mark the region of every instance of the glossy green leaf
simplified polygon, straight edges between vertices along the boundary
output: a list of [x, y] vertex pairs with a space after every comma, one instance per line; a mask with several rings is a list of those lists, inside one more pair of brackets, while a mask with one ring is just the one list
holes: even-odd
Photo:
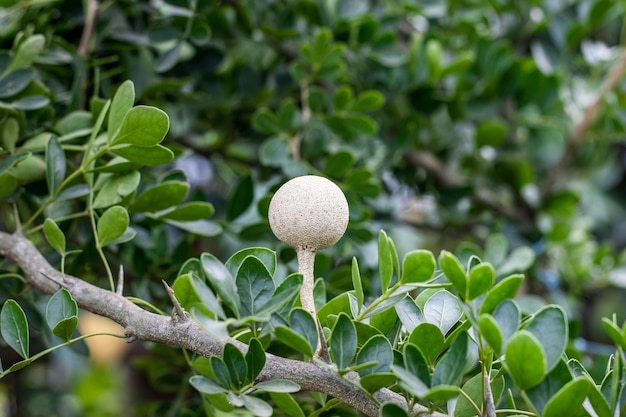
[[245, 212], [251, 205], [254, 199], [254, 183], [252, 177], [249, 175], [241, 179], [241, 181], [237, 184], [228, 201], [226, 214], [227, 220], [231, 221], [235, 219]]
[[412, 343], [407, 343], [404, 347], [404, 368], [416, 376], [429, 387], [431, 386], [432, 377], [430, 368], [424, 356], [418, 348]]
[[98, 241], [101, 246], [105, 246], [113, 242], [122, 236], [127, 229], [130, 221], [128, 213], [122, 206], [113, 206], [105, 211], [97, 222], [97, 233]]
[[224, 348], [222, 358], [230, 374], [230, 379], [236, 388], [241, 388], [246, 381], [248, 373], [247, 364], [244, 356], [239, 349], [230, 343], [227, 343]]
[[9, 299], [4, 304], [0, 313], [0, 333], [5, 342], [23, 358], [28, 360], [29, 354], [29, 331], [27, 319], [23, 310], [15, 300]]
[[247, 367], [247, 377], [246, 381], [251, 382], [255, 381], [258, 375], [260, 374], [264, 367], [266, 362], [266, 356], [265, 352], [261, 343], [258, 339], [254, 338], [249, 341], [248, 349], [245, 355], [245, 359]]
[[365, 91], [358, 96], [352, 105], [351, 109], [355, 111], [370, 111], [375, 110], [379, 108], [383, 105], [385, 101], [385, 97], [380, 91], [374, 90], [368, 90], [370, 91]]
[[265, 305], [259, 313], [260, 314], [270, 314], [275, 312], [280, 313], [284, 308], [288, 312], [295, 302], [299, 295], [303, 280], [302, 274], [296, 273], [288, 276], [277, 286], [270, 302]]
[[568, 322], [564, 311], [561, 306], [553, 305], [549, 305], [539, 310], [523, 329], [533, 334], [542, 345], [544, 350], [546, 361], [546, 371], [549, 372], [554, 368], [564, 352], [568, 341]]
[[587, 395], [590, 383], [585, 377], [580, 377], [571, 381], [564, 386], [547, 402], [542, 415], [544, 417], [556, 417], [582, 415], [583, 411], [583, 403]]
[[408, 417], [408, 414], [406, 410], [395, 403], [387, 402], [382, 405], [379, 413], [380, 417]]
[[96, 195], [93, 206], [95, 209], [106, 208], [119, 203], [136, 190], [139, 184], [141, 177], [138, 171], [134, 171], [120, 175], [113, 175], [106, 181], [100, 190]]
[[256, 257], [265, 267], [272, 277], [276, 269], [276, 252], [267, 248], [259, 247], [251, 247], [249, 248], [245, 248], [232, 255], [225, 263], [226, 268], [230, 271], [231, 275], [236, 276], [240, 267], [246, 259], [250, 256]]
[[25, 68], [23, 69], [17, 70], [10, 73], [0, 79], [0, 98], [7, 98], [15, 96], [24, 90], [35, 78], [35, 73], [33, 68]]
[[271, 380], [263, 381], [253, 386], [257, 389], [267, 392], [286, 393], [292, 393], [300, 391], [300, 386], [296, 383], [292, 381], [284, 379], [275, 379]]
[[502, 333], [498, 327], [498, 325], [494, 317], [488, 314], [484, 313], [479, 316], [478, 323], [481, 334], [495, 352], [498, 353], [502, 352], [503, 338]]
[[254, 256], [247, 256], [237, 270], [237, 274], [235, 279], [237, 290], [240, 300], [240, 313], [242, 317], [249, 316], [253, 316], [259, 313], [264, 305], [271, 299], [275, 289], [274, 283], [270, 273], [260, 259]]
[[436, 325], [444, 335], [456, 324], [463, 315], [463, 311], [458, 302], [457, 298], [446, 290], [443, 290], [438, 292], [428, 299], [424, 306], [423, 312], [425, 320]]
[[66, 289], [62, 288], [55, 293], [50, 299], [47, 305], [46, 312], [46, 320], [50, 329], [54, 329], [57, 324], [62, 321], [77, 316], [78, 312], [77, 304], [70, 294]]
[[272, 401], [278, 408], [287, 415], [293, 417], [306, 417], [304, 412], [296, 400], [288, 393], [282, 393], [270, 392], [269, 394]]
[[381, 288], [384, 293], [389, 287], [393, 273], [393, 257], [392, 255], [388, 235], [381, 229], [378, 239], [378, 258], [379, 272], [381, 283]]
[[525, 277], [520, 274], [514, 274], [503, 279], [494, 286], [488, 291], [482, 304], [480, 310], [481, 313], [486, 313], [491, 314], [501, 302], [514, 297], [521, 286]]
[[467, 365], [468, 347], [468, 335], [465, 331], [455, 339], [450, 348], [436, 364], [432, 379], [432, 386], [443, 385], [460, 385], [463, 375], [464, 370]]
[[355, 356], [357, 347], [357, 338], [356, 329], [351, 319], [346, 314], [340, 313], [336, 322], [332, 330], [330, 341], [330, 351], [331, 357], [340, 370], [345, 369], [350, 366]]
[[205, 273], [215, 292], [220, 296], [223, 301], [233, 312], [237, 316], [239, 316], [239, 310], [240, 300], [237, 291], [235, 280], [225, 266], [214, 256], [208, 253], [203, 253], [200, 259]]
[[174, 153], [166, 147], [159, 144], [151, 147], [144, 147], [132, 145], [117, 146], [113, 147], [111, 151], [116, 154], [135, 164], [143, 166], [156, 166], [166, 164], [174, 159]]
[[207, 202], [199, 201], [193, 201], [191, 202], [182, 204], [166, 212], [159, 215], [159, 218], [183, 222], [201, 220], [212, 216], [214, 212], [214, 208], [213, 205]]
[[472, 300], [484, 294], [489, 289], [492, 287], [495, 281], [495, 271], [490, 263], [482, 263], [470, 269], [467, 293], [467, 299]]
[[166, 181], [152, 187], [141, 193], [130, 207], [131, 211], [136, 213], [147, 212], [157, 212], [179, 204], [184, 201], [189, 190], [189, 184], [181, 181]]
[[228, 392], [225, 388], [218, 384], [214, 381], [210, 379], [200, 375], [193, 375], [189, 380], [189, 382], [195, 389], [204, 394], [216, 394]]
[[446, 251], [442, 251], [439, 257], [439, 265], [446, 277], [458, 291], [461, 297], [464, 297], [467, 292], [467, 277], [464, 269], [459, 260], [452, 254]]
[[301, 336], [315, 349], [317, 346], [319, 337], [317, 323], [310, 313], [301, 308], [294, 308], [289, 317], [290, 328]]
[[43, 229], [46, 239], [52, 248], [57, 252], [62, 255], [64, 255], [66, 250], [66, 239], [64, 234], [53, 219], [47, 218], [43, 225]]
[[221, 386], [229, 388], [238, 388], [234, 382], [231, 378], [231, 374], [226, 364], [223, 359], [213, 355], [210, 359], [210, 364], [211, 370], [216, 380]]
[[125, 116], [119, 129], [111, 141], [111, 144], [128, 144], [143, 147], [151, 147], [157, 145], [163, 140], [169, 129], [169, 118], [165, 112], [155, 107], [142, 105], [134, 107], [127, 111]]
[[279, 340], [286, 345], [299, 352], [303, 354], [309, 358], [313, 357], [314, 350], [308, 340], [288, 327], [281, 325], [279, 325], [274, 328], [274, 333]]
[[439, 327], [431, 323], [422, 323], [414, 328], [409, 337], [409, 342], [415, 345], [420, 351], [429, 364], [433, 364], [443, 349], [445, 343], [444, 336]]
[[516, 385], [522, 390], [526, 390], [540, 383], [546, 374], [546, 357], [542, 346], [538, 339], [531, 333], [525, 330], [521, 330], [514, 334], [509, 341], [506, 347], [505, 354], [505, 365]]
[[436, 267], [436, 264], [434, 256], [431, 251], [423, 250], [413, 250], [405, 255], [403, 259], [402, 273], [401, 282], [405, 283], [422, 282], [427, 281], [432, 278]]
[[363, 376], [375, 373], [384, 373], [389, 372], [393, 361], [393, 351], [390, 342], [383, 335], [378, 335], [371, 338], [362, 346], [357, 355], [356, 360], [356, 365], [364, 364], [370, 362], [376, 362], [375, 366], [362, 369], [359, 370], [359, 375]]
[[53, 194], [65, 178], [66, 166], [66, 160], [64, 152], [58, 139], [56, 136], [52, 136], [47, 143], [45, 156], [46, 164], [46, 176], [49, 193]]
[[52, 328], [53, 334], [66, 342], [70, 340], [78, 325], [78, 316], [74, 316], [63, 320], [57, 323], [57, 325]]
[[120, 128], [127, 113], [130, 111], [134, 104], [135, 98], [134, 84], [131, 80], [127, 80], [119, 86], [111, 102], [111, 105], [109, 110], [108, 125], [108, 140], [110, 141], [116, 136], [114, 136]]
[[[472, 399], [472, 401], [480, 407], [483, 401], [483, 394], [484, 390], [483, 383], [483, 376], [481, 372], [471, 378], [463, 384], [462, 389], [463, 392]], [[456, 417], [475, 417], [477, 412], [464, 395], [460, 395], [455, 406], [453, 416]], [[491, 390], [494, 401], [497, 405], [505, 386], [503, 377], [499, 377], [491, 381]]]

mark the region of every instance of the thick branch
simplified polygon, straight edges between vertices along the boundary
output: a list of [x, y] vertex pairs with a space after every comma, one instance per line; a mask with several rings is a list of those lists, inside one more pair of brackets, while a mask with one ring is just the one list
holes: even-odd
[[[184, 348], [206, 357], [221, 355], [225, 343], [230, 342], [245, 350], [246, 345], [234, 340], [221, 340], [207, 334], [191, 320], [183, 321], [145, 311], [118, 294], [92, 285], [78, 278], [62, 274], [50, 265], [29, 239], [19, 234], [10, 234], [0, 231], [0, 255], [12, 260], [24, 271], [28, 283], [39, 290], [53, 294], [62, 286], [68, 290], [81, 307], [96, 314], [107, 317], [124, 327], [127, 335], [143, 340]], [[304, 362], [279, 357], [268, 353], [265, 367], [259, 376], [259, 380], [267, 380], [279, 378], [288, 379], [300, 385], [303, 390], [321, 392], [337, 398], [368, 416], [378, 416], [378, 403], [349, 381], [338, 376], [336, 372], [326, 365], [313, 362]], [[406, 408], [407, 404], [402, 396], [383, 388], [375, 394], [376, 400], [382, 402], [392, 401]], [[415, 406], [414, 411], [422, 415], [445, 416], [439, 413], [428, 414], [428, 410], [421, 406]], [[349, 375], [353, 381], [359, 380], [357, 375]]]

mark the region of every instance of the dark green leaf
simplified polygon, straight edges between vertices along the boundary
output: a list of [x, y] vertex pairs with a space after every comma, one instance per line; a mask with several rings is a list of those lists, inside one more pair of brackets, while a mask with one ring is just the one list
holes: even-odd
[[221, 226], [211, 221], [206, 220], [184, 221], [176, 221], [168, 219], [164, 219], [167, 223], [186, 231], [190, 233], [195, 234], [200, 236], [213, 237], [221, 233], [222, 231]]
[[60, 254], [64, 256], [66, 249], [66, 241], [65, 236], [54, 220], [47, 218], [44, 223], [43, 228], [44, 234], [48, 242], [52, 248]]
[[220, 385], [227, 388], [237, 388], [234, 381], [231, 379], [231, 375], [227, 365], [226, 364], [223, 359], [213, 355], [210, 359], [210, 364], [212, 372], [215, 378]]
[[363, 376], [374, 373], [382, 373], [389, 372], [393, 359], [393, 351], [390, 343], [383, 335], [378, 335], [369, 339], [362, 347], [359, 351], [356, 358], [356, 364], [358, 365], [370, 362], [376, 362], [375, 366], [362, 369], [359, 370], [359, 374]]
[[340, 313], [334, 327], [333, 328], [330, 341], [330, 349], [331, 357], [340, 370], [345, 369], [350, 366], [356, 353], [357, 343], [357, 338], [356, 329], [351, 319], [346, 314]]
[[241, 181], [237, 184], [228, 201], [226, 217], [230, 221], [234, 220], [246, 211], [252, 203], [254, 199], [254, 183], [252, 177], [249, 175], [241, 179]]
[[241, 388], [245, 382], [248, 374], [247, 363], [241, 351], [231, 343], [227, 343], [224, 348], [223, 355], [223, 360], [230, 374], [230, 379], [236, 388]]
[[301, 286], [302, 286], [303, 278], [302, 274], [296, 273], [297, 274], [292, 274], [287, 277], [279, 284], [274, 293], [270, 302], [263, 307], [259, 314], [270, 314], [276, 312], [280, 313], [282, 309], [290, 310], [299, 294]]
[[128, 196], [136, 190], [139, 184], [141, 178], [138, 170], [121, 175], [115, 175], [110, 177], [104, 184], [96, 196], [93, 205], [94, 208], [105, 208], [121, 202], [124, 198]]
[[[483, 383], [483, 376], [481, 372], [464, 383], [462, 390], [476, 404], [480, 407], [483, 401], [483, 394], [484, 390]], [[476, 416], [476, 411], [475, 409], [464, 395], [459, 395], [454, 411], [454, 417], [472, 417]], [[491, 389], [495, 405], [497, 405], [502, 393], [504, 389], [504, 377], [499, 377], [492, 381], [491, 382]]]
[[355, 158], [352, 152], [345, 150], [341, 150], [337, 152], [330, 155], [326, 160], [324, 168], [324, 174], [330, 177], [335, 178], [339, 178], [344, 176], [352, 169], [354, 164]]
[[272, 401], [277, 407], [287, 415], [293, 417], [306, 417], [302, 409], [295, 399], [290, 394], [286, 393], [280, 393], [270, 392], [269, 394]]
[[309, 341], [299, 334], [287, 327], [282, 325], [279, 325], [274, 328], [274, 333], [278, 339], [286, 345], [290, 347], [298, 352], [303, 353], [305, 357], [312, 358], [314, 351]]
[[75, 316], [62, 320], [56, 324], [52, 330], [54, 335], [60, 338], [66, 342], [70, 340], [77, 327], [78, 323], [78, 316]]
[[514, 274], [503, 279], [489, 290], [481, 306], [480, 311], [482, 313], [486, 313], [491, 314], [501, 302], [507, 299], [513, 298], [523, 283], [524, 276], [520, 274]]
[[354, 93], [351, 87], [344, 85], [335, 90], [333, 99], [335, 110], [344, 110], [348, 109], [352, 105], [354, 98]]
[[382, 405], [379, 413], [380, 417], [408, 417], [407, 411], [403, 408], [396, 404], [391, 402], [387, 402]]
[[449, 350], [443, 356], [438, 362], [433, 373], [432, 383], [433, 387], [439, 385], [460, 385], [463, 375], [464, 370], [467, 365], [468, 347], [468, 337], [466, 331], [456, 338]]
[[23, 91], [34, 79], [35, 75], [33, 68], [24, 68], [10, 73], [0, 79], [0, 98], [8, 98], [16, 95]]
[[301, 336], [315, 349], [318, 345], [318, 339], [319, 339], [317, 323], [310, 313], [303, 309], [299, 308], [295, 308], [291, 313], [289, 319], [290, 328]]
[[236, 316], [239, 316], [239, 308], [240, 302], [234, 278], [231, 275], [226, 267], [216, 258], [212, 254], [206, 253], [201, 254], [201, 262], [205, 273], [214, 290], [222, 299], [225, 304], [234, 312]]
[[428, 401], [441, 404], [459, 395], [460, 388], [455, 385], [437, 385], [432, 388], [425, 394], [423, 398]]
[[255, 338], [250, 340], [247, 352], [246, 351], [245, 359], [247, 366], [247, 382], [251, 382], [255, 381], [257, 377], [263, 369], [265, 365], [266, 361], [266, 357], [265, 352], [261, 343], [258, 339]]
[[173, 208], [165, 213], [160, 214], [159, 218], [185, 222], [188, 221], [193, 221], [205, 219], [212, 216], [214, 212], [214, 208], [213, 205], [207, 202], [199, 201], [193, 201]]
[[7, 344], [19, 354], [23, 359], [28, 359], [29, 355], [29, 331], [27, 319], [25, 313], [15, 300], [9, 299], [4, 304], [0, 313], [0, 333]]
[[63, 320], [77, 316], [78, 312], [78, 308], [76, 303], [69, 292], [65, 289], [60, 289], [51, 297], [47, 305], [46, 312], [46, 319], [50, 329], [54, 329], [57, 324]]
[[19, 110], [23, 110], [27, 111], [40, 109], [46, 106], [50, 103], [50, 98], [40, 95], [31, 95], [9, 103], [0, 103], [0, 107], [3, 105], [8, 108]]
[[271, 299], [275, 289], [274, 284], [270, 273], [262, 262], [256, 256], [248, 256], [243, 261], [237, 271], [236, 279], [235, 279], [237, 290], [240, 300], [240, 310], [241, 317], [257, 315], [265, 304]]
[[97, 233], [98, 241], [101, 246], [105, 246], [115, 241], [122, 236], [129, 226], [129, 216], [127, 211], [121, 206], [113, 206], [104, 212], [98, 221], [97, 226]]
[[409, 337], [409, 342], [415, 345], [420, 351], [429, 364], [433, 364], [441, 352], [444, 347], [445, 342], [443, 333], [441, 331], [437, 326], [431, 323], [422, 323], [414, 328]]
[[127, 80], [120, 85], [115, 94], [111, 102], [108, 120], [108, 140], [111, 141], [121, 126], [126, 115], [130, 111], [134, 104], [135, 98], [134, 84], [131, 80]]
[[505, 354], [505, 363], [506, 367], [517, 386], [521, 389], [526, 390], [540, 383], [546, 375], [546, 357], [540, 342], [534, 335], [524, 329], [515, 333], [510, 339], [506, 347]]
[[21, 152], [16, 154], [9, 156], [0, 162], [0, 176], [6, 172], [15, 165], [31, 156], [31, 152]]
[[137, 106], [130, 109], [126, 114], [118, 131], [111, 141], [111, 144], [129, 144], [144, 147], [151, 147], [160, 143], [164, 138], [169, 129], [169, 119], [166, 113], [156, 107], [148, 106]]
[[404, 368], [408, 371], [415, 375], [430, 388], [431, 385], [431, 378], [430, 368], [424, 357], [418, 348], [412, 343], [406, 343], [404, 349]]
[[181, 181], [168, 181], [156, 185], [140, 194], [136, 199], [130, 208], [132, 212], [157, 212], [179, 204], [185, 199], [189, 190], [189, 184]]
[[46, 162], [46, 176], [49, 193], [53, 194], [65, 178], [66, 166], [66, 160], [64, 152], [58, 139], [56, 136], [52, 136], [47, 143], [45, 156]]
[[361, 377], [359, 381], [360, 385], [369, 393], [374, 393], [380, 389], [394, 385], [396, 383], [397, 379], [396, 375], [390, 372], [383, 373], [368, 374]]
[[467, 277], [462, 265], [454, 255], [446, 251], [442, 251], [439, 257], [439, 264], [447, 279], [452, 283], [459, 293], [459, 294], [463, 299], [467, 291]]
[[400, 381], [400, 386], [418, 398], [422, 398], [429, 390], [428, 386], [415, 375], [410, 372], [404, 368], [399, 366], [393, 365], [392, 370], [398, 377]]
[[264, 107], [258, 110], [255, 114], [252, 119], [252, 126], [257, 132], [265, 134], [274, 134], [280, 132], [280, 128], [279, 124], [278, 119], [275, 114], [268, 109]]
[[590, 383], [585, 377], [580, 377], [571, 381], [564, 386], [547, 402], [542, 415], [544, 417], [556, 417], [582, 415], [583, 411], [583, 402], [587, 396]]
[[403, 259], [402, 275], [401, 282], [406, 283], [421, 282], [428, 281], [433, 275], [435, 270], [436, 264], [434, 256], [431, 251], [423, 250], [413, 250], [405, 255]]
[[117, 146], [112, 149], [112, 152], [120, 156], [133, 163], [144, 166], [156, 166], [165, 164], [174, 159], [174, 153], [166, 147], [159, 144], [152, 147], [144, 147], [132, 145]]

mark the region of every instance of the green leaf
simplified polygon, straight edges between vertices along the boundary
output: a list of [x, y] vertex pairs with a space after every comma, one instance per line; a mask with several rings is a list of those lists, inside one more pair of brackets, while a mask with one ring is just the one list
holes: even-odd
[[3, 74], [7, 74], [12, 72], [18, 70], [30, 67], [38, 56], [44, 50], [45, 44], [45, 40], [44, 36], [40, 34], [30, 36], [20, 44], [11, 61], [5, 70]]
[[433, 365], [435, 361], [443, 349], [445, 344], [444, 335], [438, 326], [431, 323], [422, 323], [414, 328], [409, 337], [409, 342], [415, 345], [420, 351], [429, 364]]
[[24, 97], [16, 101], [10, 103], [0, 102], [0, 108], [5, 108], [9, 109], [29, 111], [30, 110], [37, 110], [42, 108], [46, 106], [50, 103], [50, 99], [48, 97], [40, 95], [33, 95], [31, 96]]
[[403, 408], [397, 404], [390, 402], [382, 404], [379, 414], [380, 417], [408, 417], [407, 411]]
[[319, 337], [317, 323], [310, 313], [301, 308], [294, 308], [291, 313], [289, 319], [290, 328], [304, 338], [314, 350], [317, 346]]
[[78, 316], [74, 316], [63, 320], [57, 323], [52, 330], [54, 335], [62, 339], [66, 342], [70, 340], [73, 334], [77, 327], [78, 323]]
[[407, 343], [404, 347], [404, 368], [408, 371], [415, 375], [430, 388], [431, 385], [431, 377], [430, 368], [424, 357], [418, 348], [412, 343]]
[[133, 106], [135, 101], [135, 94], [134, 85], [131, 80], [127, 80], [121, 84], [117, 90], [112, 100], [109, 112], [108, 123], [108, 129], [107, 133], [109, 142], [111, 142], [118, 130], [122, 125], [124, 119]]
[[512, 336], [507, 345], [505, 351], [505, 365], [509, 373], [518, 387], [523, 390], [533, 387], [542, 381], [546, 374], [546, 356], [539, 340], [531, 333], [525, 330], [522, 330], [517, 332]]
[[284, 137], [279, 135], [271, 137], [263, 142], [260, 147], [258, 157], [262, 165], [272, 167], [281, 167], [289, 161], [291, 153], [290, 145]]
[[506, 138], [508, 129], [506, 124], [499, 120], [485, 120], [478, 126], [475, 137], [475, 143], [478, 148], [485, 146], [498, 147]]
[[290, 394], [286, 393], [282, 393], [270, 392], [269, 394], [272, 401], [279, 409], [287, 415], [293, 417], [306, 417], [304, 412], [300, 406], [294, 398]]
[[122, 206], [113, 206], [105, 211], [97, 222], [97, 233], [98, 241], [101, 246], [105, 246], [113, 242], [122, 236], [128, 227], [130, 221], [128, 213]]
[[209, 317], [217, 316], [222, 319], [227, 318], [215, 295], [211, 289], [197, 276], [198, 272], [190, 271], [177, 277], [172, 287], [180, 304], [188, 311], [195, 309], [199, 310]]
[[455, 385], [437, 385], [429, 390], [424, 396], [423, 398], [428, 401], [441, 404], [459, 395], [460, 388]]
[[254, 183], [251, 176], [247, 175], [237, 184], [228, 201], [226, 213], [227, 220], [231, 221], [235, 219], [245, 212], [251, 205], [254, 199]]
[[254, 416], [259, 417], [271, 417], [273, 413], [273, 409], [270, 404], [263, 400], [259, 398], [250, 396], [251, 395], [242, 394], [240, 397], [243, 403], [244, 407], [250, 411]]
[[453, 285], [457, 290], [462, 298], [464, 298], [467, 291], [467, 276], [459, 260], [452, 254], [446, 251], [442, 251], [439, 257], [439, 264], [446, 277]]
[[179, 204], [184, 201], [189, 190], [189, 184], [182, 181], [167, 181], [156, 185], [141, 193], [130, 207], [131, 212], [139, 213], [144, 212], [157, 212]]
[[213, 355], [210, 359], [210, 364], [211, 370], [217, 381], [221, 386], [231, 389], [237, 388], [234, 382], [231, 378], [231, 374], [226, 364], [223, 359]]
[[493, 314], [493, 316], [497, 324], [502, 336], [502, 344], [504, 348], [510, 338], [518, 329], [520, 325], [520, 311], [516, 303], [511, 300], [506, 300], [498, 306]]
[[66, 241], [65, 237], [63, 233], [54, 220], [47, 218], [44, 223], [43, 228], [44, 234], [48, 242], [53, 249], [57, 252], [63, 256], [66, 250]]
[[33, 68], [25, 68], [23, 69], [17, 70], [10, 73], [0, 79], [0, 98], [7, 98], [15, 96], [24, 90], [35, 78], [35, 73]]
[[563, 354], [568, 341], [568, 324], [566, 315], [562, 307], [555, 305], [549, 305], [539, 310], [532, 318], [524, 329], [534, 335], [543, 347], [546, 360], [546, 372], [550, 372], [556, 365]]
[[165, 164], [173, 160], [174, 158], [174, 153], [166, 147], [159, 144], [152, 147], [144, 147], [132, 145], [115, 146], [110, 150], [114, 153], [124, 158], [129, 161], [142, 166], [157, 166]]
[[6, 172], [14, 166], [24, 160], [28, 158], [32, 155], [31, 152], [22, 152], [9, 156], [0, 162], [0, 176]]
[[141, 177], [138, 171], [135, 171], [121, 175], [115, 175], [109, 178], [104, 184], [96, 196], [93, 205], [96, 209], [109, 207], [116, 204], [120, 203], [124, 198], [128, 196], [136, 190], [139, 184]]
[[17, 188], [18, 184], [18, 181], [16, 177], [10, 174], [6, 173], [7, 174], [0, 174], [0, 198], [4, 198], [11, 195]]
[[226, 393], [227, 391], [226, 389], [210, 379], [200, 375], [193, 375], [189, 380], [189, 382], [195, 389], [204, 394], [213, 394]]
[[400, 386], [404, 389], [408, 391], [416, 397], [421, 398], [429, 391], [429, 387], [415, 375], [405, 369], [405, 368], [395, 365], [392, 366], [392, 371], [396, 374], [400, 381]]
[[354, 98], [354, 93], [351, 87], [346, 85], [344, 85], [335, 90], [333, 99], [335, 110], [344, 110], [348, 109], [352, 105]]
[[[64, 288], [57, 291], [50, 299], [47, 305], [46, 312], [46, 320], [49, 327], [54, 330], [59, 323], [65, 320], [75, 317], [77, 318], [78, 310], [77, 304], [68, 291]], [[68, 341], [75, 328], [70, 331], [68, 337], [64, 339]]]
[[378, 239], [378, 255], [379, 271], [381, 283], [381, 288], [384, 293], [389, 287], [393, 273], [393, 257], [392, 255], [388, 235], [381, 229]]
[[369, 111], [376, 110], [384, 104], [385, 100], [384, 96], [381, 92], [374, 90], [368, 90], [370, 91], [365, 91], [359, 95], [352, 105], [351, 109], [355, 111]]
[[458, 302], [457, 298], [449, 292], [445, 290], [441, 290], [428, 299], [424, 306], [424, 317], [427, 321], [436, 325], [444, 335], [456, 324], [463, 315], [463, 311]]
[[273, 379], [271, 380], [263, 381], [259, 383], [254, 385], [254, 388], [267, 392], [284, 393], [292, 393], [300, 391], [300, 386], [296, 383], [292, 381], [284, 379]]
[[275, 134], [280, 132], [280, 128], [278, 119], [275, 114], [271, 112], [268, 108], [262, 107], [255, 113], [252, 119], [252, 127], [258, 132], [264, 134]]
[[376, 364], [372, 367], [361, 369], [359, 371], [359, 375], [363, 376], [375, 373], [384, 373], [389, 372], [393, 361], [393, 351], [390, 342], [383, 335], [376, 335], [369, 339], [362, 347], [359, 351], [356, 358], [356, 364], [359, 365], [371, 362], [376, 362]]
[[364, 295], [358, 263], [356, 257], [353, 257], [351, 267], [351, 274], [352, 282], [354, 290], [354, 294], [357, 301], [357, 305], [359, 313], [363, 305], [364, 299]]
[[212, 216], [214, 212], [214, 208], [213, 205], [207, 202], [199, 201], [193, 201], [173, 208], [166, 212], [159, 215], [159, 218], [183, 222], [201, 220]]
[[432, 386], [443, 385], [460, 385], [463, 376], [464, 370], [467, 365], [468, 347], [468, 333], [464, 332], [455, 339], [450, 348], [438, 362], [433, 373]]
[[525, 246], [517, 248], [510, 253], [508, 258], [503, 264], [499, 266], [497, 271], [499, 275], [507, 275], [512, 273], [525, 271], [532, 266], [535, 260], [535, 252], [530, 248]]
[[215, 292], [221, 297], [223, 301], [233, 312], [238, 318], [240, 301], [234, 279], [226, 267], [216, 258], [211, 254], [207, 253], [203, 253], [200, 259], [205, 273]]
[[9, 299], [4, 304], [0, 313], [0, 333], [7, 344], [19, 354], [23, 359], [28, 359], [29, 355], [29, 331], [27, 319], [23, 310], [15, 300]]
[[245, 382], [248, 374], [247, 363], [241, 351], [231, 343], [227, 343], [224, 348], [223, 355], [223, 360], [230, 374], [230, 379], [235, 388], [241, 388]]
[[467, 300], [472, 300], [480, 296], [492, 287], [495, 281], [495, 269], [488, 263], [482, 263], [477, 265], [470, 270], [468, 287], [467, 292]]
[[340, 370], [345, 369], [350, 366], [356, 353], [357, 343], [357, 338], [356, 329], [351, 319], [344, 313], [340, 313], [331, 334], [330, 343], [330, 351], [331, 357]]
[[334, 178], [339, 178], [344, 176], [352, 169], [354, 164], [355, 158], [352, 152], [345, 150], [341, 150], [337, 152], [332, 154], [326, 159], [324, 167], [324, 174], [329, 177]]
[[602, 318], [602, 323], [607, 333], [613, 341], [615, 345], [622, 348], [622, 349], [626, 349], [626, 337], [624, 333], [620, 327], [612, 321], [607, 318]]
[[163, 140], [169, 129], [169, 118], [165, 112], [155, 107], [142, 105], [131, 108], [126, 114], [119, 129], [111, 141], [111, 144], [129, 144], [142, 147], [151, 147], [157, 145]]
[[64, 152], [58, 139], [56, 136], [52, 136], [48, 141], [46, 148], [45, 161], [46, 159], [46, 176], [49, 193], [53, 194], [65, 178], [66, 168], [66, 160]]
[[240, 301], [240, 306], [239, 310], [242, 317], [257, 315], [265, 304], [271, 299], [275, 289], [273, 280], [269, 272], [263, 263], [259, 259], [254, 256], [247, 256], [238, 269], [235, 281]]
[[250, 340], [247, 352], [246, 351], [245, 359], [247, 367], [247, 382], [251, 382], [255, 381], [258, 375], [260, 374], [264, 367], [266, 362], [266, 356], [265, 352], [261, 343], [258, 339], [254, 338]]
[[571, 381], [564, 386], [547, 402], [542, 415], [544, 417], [556, 417], [582, 415], [583, 411], [583, 403], [588, 393], [590, 382], [584, 377], [580, 377]]
[[181, 229], [193, 234], [201, 236], [212, 237], [219, 235], [222, 231], [222, 227], [218, 224], [214, 222], [206, 220], [184, 221], [176, 221], [168, 219], [164, 219], [166, 223], [170, 224]]
[[404, 283], [422, 282], [427, 281], [432, 278], [436, 267], [436, 264], [434, 256], [431, 251], [423, 250], [413, 250], [405, 255], [403, 259], [402, 275], [401, 282]]
[[514, 274], [503, 279], [488, 291], [482, 304], [480, 309], [480, 313], [486, 313], [491, 314], [501, 302], [507, 299], [513, 298], [523, 283], [524, 277], [522, 274]]
[[274, 333], [278, 339], [286, 345], [290, 347], [298, 352], [302, 353], [309, 358], [313, 357], [314, 352], [313, 348], [307, 339], [302, 336], [291, 329], [283, 325], [279, 325], [274, 328]]
[[500, 353], [502, 349], [503, 342], [503, 338], [502, 333], [498, 327], [497, 323], [494, 317], [488, 314], [484, 313], [479, 316], [478, 322], [479, 328], [481, 333], [484, 338], [496, 353]]
[[[15, 151], [15, 146], [18, 140], [19, 140], [20, 128], [18, 121], [12, 117], [8, 117], [4, 122], [0, 132], [0, 144], [7, 148], [12, 155]], [[4, 165], [4, 161], [0, 162], [0, 166]], [[0, 167], [0, 175], [3, 170]]]
[[[468, 380], [462, 387], [463, 392], [472, 399], [472, 401], [480, 407], [483, 401], [483, 394], [484, 390], [483, 383], [483, 376], [481, 372]], [[455, 406], [453, 416], [456, 417], [472, 417], [476, 416], [476, 411], [469, 401], [464, 395], [460, 395]], [[504, 388], [504, 377], [499, 377], [491, 382], [491, 389], [495, 405], [498, 401]]]
[[279, 284], [274, 293], [270, 302], [265, 305], [259, 314], [270, 314], [275, 312], [280, 313], [282, 309], [290, 310], [296, 299], [299, 295], [303, 280], [303, 276], [299, 272], [288, 276]]

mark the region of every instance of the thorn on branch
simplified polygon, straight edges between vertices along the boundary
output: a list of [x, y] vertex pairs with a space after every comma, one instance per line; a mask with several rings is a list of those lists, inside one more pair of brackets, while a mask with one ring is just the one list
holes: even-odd
[[127, 337], [125, 341], [129, 344], [134, 342], [138, 340], [138, 337], [134, 335], [131, 335]]
[[64, 277], [62, 281], [60, 281], [53, 277], [42, 271], [39, 271], [43, 276], [52, 281], [61, 287], [69, 290], [71, 287], [72, 286], [68, 285], [67, 281]]
[[182, 321], [187, 321], [189, 317], [179, 302], [176, 298], [174, 291], [167, 283], [164, 279], [162, 282], [165, 287], [169, 297], [174, 307], [174, 318], [177, 318]]
[[118, 276], [118, 282], [116, 290], [116, 294], [121, 296], [123, 295], [124, 279], [124, 272], [123, 265], [120, 264]]

